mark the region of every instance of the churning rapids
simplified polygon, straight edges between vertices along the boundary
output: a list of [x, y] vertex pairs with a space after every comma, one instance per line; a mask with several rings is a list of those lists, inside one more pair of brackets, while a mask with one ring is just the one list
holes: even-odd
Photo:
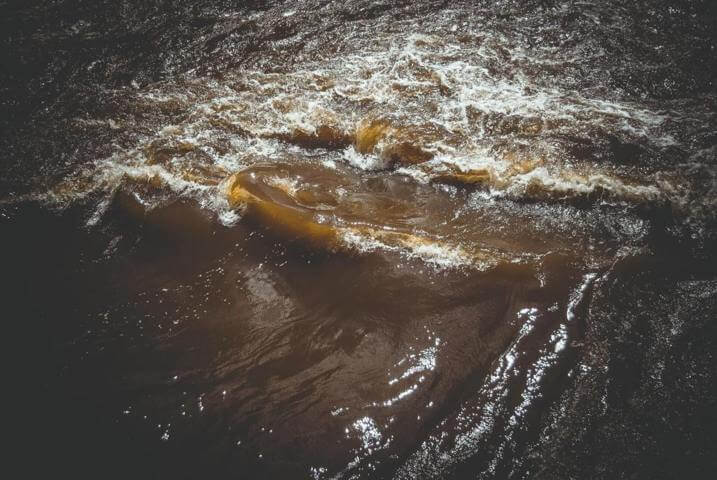
[[477, 2], [401, 1], [119, 2], [66, 1], [3, 5], [3, 109], [0, 215], [7, 321], [16, 325], [18, 399], [26, 421], [17, 439], [38, 462], [25, 464], [83, 478], [482, 478], [709, 478], [717, 469], [717, 249], [717, 65], [715, 9], [711, 2]]

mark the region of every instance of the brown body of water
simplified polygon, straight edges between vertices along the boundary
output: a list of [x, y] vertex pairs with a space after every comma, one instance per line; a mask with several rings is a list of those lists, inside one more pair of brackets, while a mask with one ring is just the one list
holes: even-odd
[[714, 7], [707, 2], [647, 2], [596, 6], [571, 2], [254, 2], [239, 6], [226, 2], [91, 5], [69, 2], [5, 3], [5, 111], [0, 212], [6, 302], [18, 383], [12, 392], [22, 424], [16, 437], [29, 475], [45, 471], [82, 478], [482, 478], [710, 478], [717, 467], [717, 383], [715, 361], [717, 282], [715, 207], [717, 203]]

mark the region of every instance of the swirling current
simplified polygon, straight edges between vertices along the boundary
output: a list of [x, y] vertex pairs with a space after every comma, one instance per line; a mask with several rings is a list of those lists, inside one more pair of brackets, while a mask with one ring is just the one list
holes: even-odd
[[711, 479], [717, 469], [717, 85], [717, 8], [710, 0], [566, 1], [312, 0], [300, 1], [46, 1], [2, 3], [0, 234], [3, 273], [2, 300], [13, 375], [5, 392], [21, 425], [10, 432], [24, 477], [98, 478], [455, 479]]

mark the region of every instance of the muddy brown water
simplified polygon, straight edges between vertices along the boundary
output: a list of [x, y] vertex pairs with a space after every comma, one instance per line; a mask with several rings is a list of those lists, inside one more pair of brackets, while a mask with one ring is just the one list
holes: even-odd
[[715, 210], [715, 11], [709, 2], [644, 2], [598, 6], [565, 2], [286, 2], [112, 3], [63, 2], [6, 3], [3, 101], [6, 111], [0, 203], [5, 309], [14, 370], [20, 463], [31, 478], [46, 473], [83, 478], [710, 478], [717, 467], [715, 332], [717, 281]]

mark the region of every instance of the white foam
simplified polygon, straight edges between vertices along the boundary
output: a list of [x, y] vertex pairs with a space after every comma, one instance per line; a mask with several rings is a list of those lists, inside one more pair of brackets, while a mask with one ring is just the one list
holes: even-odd
[[[424, 33], [418, 24], [400, 23], [388, 31], [367, 31], [358, 26], [336, 41], [341, 56], [316, 55], [309, 59], [298, 59], [294, 69], [280, 73], [257, 70], [226, 72], [222, 80], [189, 76], [180, 84], [157, 84], [127, 93], [143, 106], [175, 104], [187, 113], [179, 123], [173, 115], [151, 135], [140, 137], [132, 150], [118, 152], [74, 174], [82, 180], [73, 191], [50, 193], [44, 197], [60, 205], [98, 191], [105, 192], [88, 222], [98, 223], [110, 195], [128, 181], [154, 179], [177, 196], [192, 198], [217, 214], [220, 222], [229, 225], [236, 222], [217, 187], [192, 181], [181, 175], [182, 162], [198, 161], [173, 158], [165, 165], [149, 165], [142, 152], [151, 141], [186, 142], [203, 154], [201, 167], [231, 173], [258, 163], [269, 163], [308, 155], [303, 147], [280, 141], [281, 135], [300, 130], [314, 135], [319, 127], [328, 125], [351, 133], [363, 119], [380, 116], [402, 125], [434, 125], [447, 137], [430, 140], [430, 144], [419, 147], [430, 150], [434, 159], [422, 165], [399, 167], [398, 172], [425, 184], [438, 173], [481, 169], [491, 172], [490, 197], [535, 195], [535, 184], [548, 193], [578, 196], [604, 190], [620, 201], [647, 201], [677, 196], [668, 179], [627, 183], [596, 164], [577, 171], [569, 164], [567, 153], [539, 133], [529, 131], [529, 140], [520, 139], [511, 123], [501, 130], [501, 122], [534, 118], [540, 129], [553, 129], [554, 133], [589, 136], [595, 129], [658, 147], [672, 144], [676, 140], [663, 132], [665, 115], [635, 103], [606, 99], [552, 85], [536, 84], [531, 80], [530, 69], [561, 66], [577, 61], [550, 47], [527, 48], [497, 32], [482, 32], [479, 39], [460, 43], [453, 33], [460, 28], [456, 18], [448, 16], [441, 35]], [[326, 168], [336, 169], [336, 159], [363, 171], [387, 170], [389, 161], [380, 154], [383, 145], [380, 141], [374, 153], [363, 155], [350, 145], [337, 156], [320, 160]], [[527, 145], [544, 161], [531, 171], [516, 174], [510, 161], [502, 157], [495, 138], [509, 136], [517, 152]], [[439, 265], [471, 263], [459, 249], [437, 244], [419, 244], [403, 249]], [[494, 66], [508, 58], [510, 75], [506, 75]], [[132, 128], [122, 123], [96, 120], [109, 128]], [[228, 139], [225, 148], [216, 147], [217, 130]], [[294, 16], [295, 9], [282, 12]], [[296, 186], [282, 185], [290, 191]]]
[[454, 268], [471, 265], [485, 267], [479, 263], [460, 247], [428, 241], [414, 242], [406, 241], [398, 235], [396, 244], [390, 244], [375, 237], [352, 230], [344, 230], [342, 237], [344, 243], [360, 252], [367, 253], [381, 250], [395, 252], [411, 260], [420, 260], [433, 265], [441, 269]]
[[348, 146], [342, 153], [342, 157], [348, 164], [361, 170], [372, 171], [383, 170], [387, 168], [387, 162], [376, 154], [369, 154], [365, 155], [358, 152], [356, 150], [353, 146]]

